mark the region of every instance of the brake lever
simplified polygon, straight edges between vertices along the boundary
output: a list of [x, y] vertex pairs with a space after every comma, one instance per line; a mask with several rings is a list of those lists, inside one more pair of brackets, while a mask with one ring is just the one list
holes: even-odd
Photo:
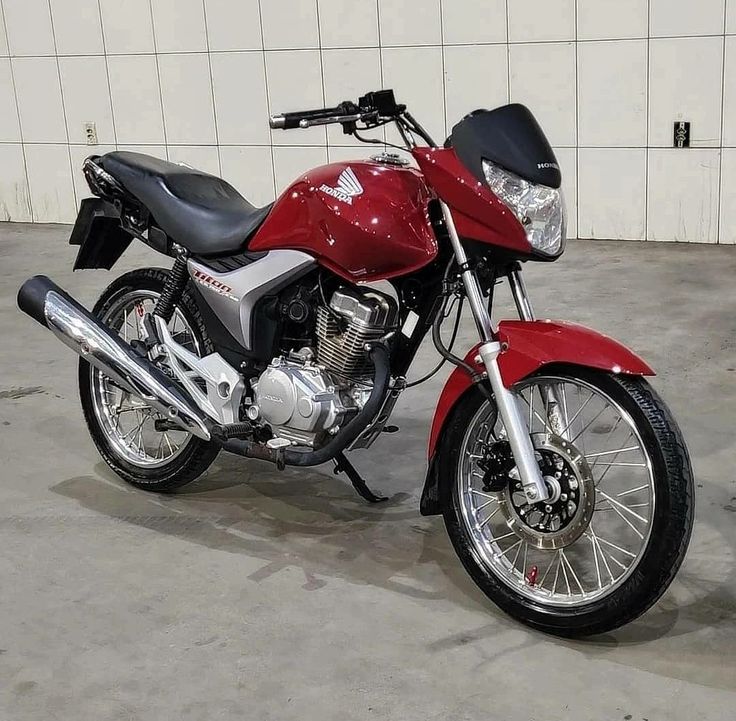
[[299, 122], [299, 128], [307, 128], [317, 126], [332, 124], [353, 124], [357, 122], [362, 122], [367, 125], [370, 123], [378, 123], [379, 117], [377, 111], [370, 111], [366, 112], [360, 112], [342, 115], [337, 115], [321, 118], [310, 119], [306, 118]]

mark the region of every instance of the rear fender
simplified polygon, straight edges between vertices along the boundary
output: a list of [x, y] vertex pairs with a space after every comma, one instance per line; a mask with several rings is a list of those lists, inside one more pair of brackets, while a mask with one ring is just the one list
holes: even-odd
[[147, 233], [143, 236], [122, 218], [119, 206], [100, 198], [86, 198], [81, 201], [79, 212], [68, 244], [80, 246], [73, 270], [102, 268], [107, 270], [111, 269], [127, 249], [135, 236], [159, 252], [167, 253], [168, 245], [166, 235], [159, 229], [151, 224], [147, 229]]
[[[613, 339], [598, 332], [577, 324], [553, 321], [500, 321], [497, 335], [503, 349], [498, 358], [499, 368], [504, 385], [509, 388], [546, 365], [562, 363], [598, 369], [614, 373], [641, 376], [654, 376], [654, 372], [648, 364], [626, 347]], [[435, 467], [437, 445], [445, 425], [460, 398], [472, 387], [473, 381], [466, 371], [458, 366], [449, 377], [439, 398], [431, 427], [428, 451], [429, 469], [422, 498], [421, 511], [425, 516], [441, 512]], [[465, 357], [465, 361], [479, 372], [485, 371], [477, 359], [479, 346], [475, 345]]]

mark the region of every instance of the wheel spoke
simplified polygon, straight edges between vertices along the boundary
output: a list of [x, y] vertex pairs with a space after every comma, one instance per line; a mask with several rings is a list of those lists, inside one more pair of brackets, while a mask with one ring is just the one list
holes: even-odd
[[637, 513], [635, 511], [631, 510], [632, 506], [628, 506], [616, 500], [604, 492], [597, 488], [597, 492], [604, 498], [612, 504], [626, 511], [639, 520], [644, 523], [648, 523], [648, 520]]
[[570, 571], [570, 572], [578, 586], [582, 595], [585, 595], [585, 592], [576, 573], [575, 572], [572, 565], [570, 561], [564, 553], [563, 549], [560, 549], [562, 561], [566, 563]]
[[618, 498], [628, 495], [650, 488], [648, 484], [644, 484], [635, 488], [630, 489], [616, 494]]
[[613, 454], [617, 455], [621, 453], [633, 451], [639, 451], [640, 447], [638, 445], [612, 450], [604, 451], [592, 453], [588, 453], [584, 456], [587, 459]]

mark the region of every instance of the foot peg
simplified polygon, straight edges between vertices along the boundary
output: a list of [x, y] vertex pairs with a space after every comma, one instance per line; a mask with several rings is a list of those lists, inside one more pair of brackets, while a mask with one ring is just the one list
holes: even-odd
[[357, 493], [364, 499], [371, 503], [377, 503], [387, 501], [389, 497], [376, 495], [367, 485], [358, 472], [345, 456], [343, 452], [332, 459], [335, 464], [334, 472], [336, 475], [343, 472], [347, 475]]

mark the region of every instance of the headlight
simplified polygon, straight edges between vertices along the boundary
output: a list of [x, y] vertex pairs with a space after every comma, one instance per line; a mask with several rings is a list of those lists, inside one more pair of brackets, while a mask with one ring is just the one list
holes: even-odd
[[483, 168], [486, 179], [492, 191], [515, 215], [525, 229], [527, 238], [532, 247], [539, 252], [551, 256], [558, 256], [564, 248], [566, 225], [566, 215], [562, 190], [532, 183], [483, 159]]

